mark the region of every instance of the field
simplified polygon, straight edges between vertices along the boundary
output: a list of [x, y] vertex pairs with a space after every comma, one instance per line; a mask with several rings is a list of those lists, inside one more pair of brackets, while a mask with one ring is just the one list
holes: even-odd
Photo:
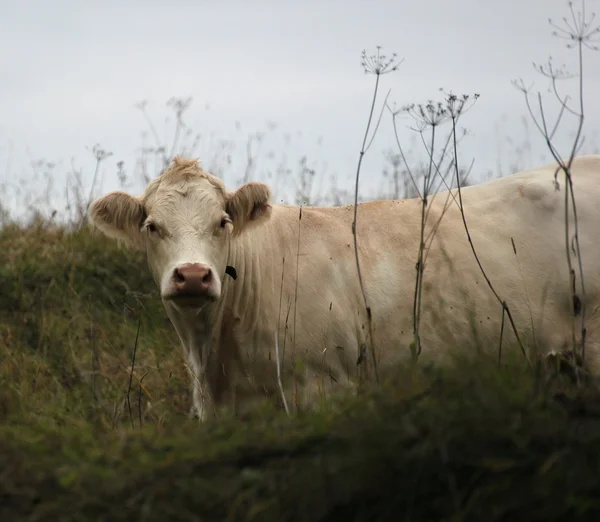
[[446, 370], [408, 367], [399, 369], [395, 385], [357, 397], [341, 399], [319, 412], [296, 417], [258, 407], [250, 419], [223, 418], [208, 426], [187, 418], [191, 399], [180, 347], [140, 254], [134, 254], [86, 227], [76, 232], [40, 220], [26, 225], [6, 225], [0, 233], [0, 520], [218, 520], [310, 521], [319, 520], [597, 520], [600, 513], [598, 474], [600, 467], [600, 403], [594, 386], [576, 388], [563, 378], [560, 387], [513, 360], [500, 369], [495, 364], [458, 362]]

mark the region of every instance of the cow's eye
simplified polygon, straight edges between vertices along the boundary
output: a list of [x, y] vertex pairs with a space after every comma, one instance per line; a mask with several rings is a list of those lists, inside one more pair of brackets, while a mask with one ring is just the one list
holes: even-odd
[[231, 219], [227, 216], [225, 216], [221, 219], [220, 226], [221, 228], [225, 228], [227, 224], [231, 223]]
[[157, 230], [157, 228], [155, 224], [151, 222], [148, 222], [146, 226], [147, 230], [151, 233], [155, 233]]

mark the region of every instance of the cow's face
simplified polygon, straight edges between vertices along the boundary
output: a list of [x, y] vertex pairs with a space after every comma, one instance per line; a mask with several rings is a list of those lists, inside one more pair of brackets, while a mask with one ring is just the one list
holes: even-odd
[[209, 302], [218, 300], [221, 294], [222, 280], [227, 269], [230, 240], [252, 223], [270, 215], [270, 191], [266, 185], [259, 183], [248, 183], [234, 192], [228, 192], [220, 180], [201, 170], [195, 162], [175, 160], [174, 164], [150, 184], [139, 199], [120, 192], [113, 192], [99, 198], [92, 203], [89, 210], [90, 220], [108, 236], [125, 239], [131, 244], [146, 251], [149, 267], [161, 293], [163, 300], [180, 308], [199, 308]]

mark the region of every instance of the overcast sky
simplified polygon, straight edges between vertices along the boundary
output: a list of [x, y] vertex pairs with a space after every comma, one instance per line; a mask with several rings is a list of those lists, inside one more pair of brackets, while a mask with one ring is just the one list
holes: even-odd
[[[227, 183], [235, 185], [244, 174], [247, 136], [256, 131], [267, 132], [251, 178], [263, 179], [281, 163], [294, 170], [305, 153], [323, 191], [334, 174], [343, 188], [351, 187], [369, 109], [375, 77], [364, 73], [359, 61], [362, 48], [371, 55], [379, 44], [387, 55], [395, 51], [404, 60], [397, 71], [382, 77], [377, 111], [390, 88], [389, 103], [401, 105], [441, 98], [440, 87], [459, 93], [480, 93], [480, 98], [462, 121], [471, 133], [461, 144], [466, 158], [474, 160], [473, 180], [484, 179], [488, 171], [505, 174], [516, 161], [523, 169], [550, 159], [542, 139], [531, 123], [522, 94], [510, 84], [517, 77], [543, 91], [550, 113], [556, 113], [556, 100], [546, 93], [547, 83], [532, 67], [532, 61], [545, 62], [550, 54], [576, 72], [576, 53], [565, 49], [565, 42], [552, 37], [548, 18], [570, 16], [566, 0], [420, 0], [313, 0], [129, 1], [2, 0], [0, 22], [0, 164], [4, 166], [0, 181], [14, 188], [20, 178], [41, 188], [31, 163], [41, 159], [55, 164], [50, 205], [61, 207], [65, 181], [73, 167], [81, 170], [86, 191], [91, 183], [95, 162], [90, 148], [97, 143], [114, 154], [104, 162], [96, 194], [119, 188], [116, 161], [123, 161], [126, 174], [132, 177], [148, 125], [135, 104], [147, 99], [147, 111], [162, 140], [172, 141], [174, 124], [164, 119], [173, 113], [165, 104], [170, 97], [194, 98], [183, 119], [202, 139], [194, 152], [208, 167], [222, 169]], [[600, 144], [600, 70], [600, 52], [585, 53], [586, 152], [597, 151]], [[380, 186], [385, 151], [395, 147], [391, 114], [386, 111], [362, 171], [364, 192], [375, 195]], [[413, 158], [424, 158], [425, 152], [403, 118], [399, 134], [405, 147], [414, 146]], [[567, 119], [557, 142], [567, 145], [575, 121]], [[227, 154], [220, 152], [223, 141], [235, 142], [230, 165], [223, 161]], [[3, 191], [3, 204], [13, 206], [19, 203], [14, 191]], [[278, 197], [293, 189], [290, 180], [276, 184]], [[516, 150], [529, 138], [532, 150], [519, 158]], [[560, 83], [565, 92], [575, 92], [576, 79]], [[599, 0], [587, 0], [587, 11], [599, 11]], [[528, 137], [521, 120], [524, 115], [531, 129]], [[144, 186], [138, 181], [130, 190], [137, 194]], [[145, 145], [154, 144], [150, 134]]]

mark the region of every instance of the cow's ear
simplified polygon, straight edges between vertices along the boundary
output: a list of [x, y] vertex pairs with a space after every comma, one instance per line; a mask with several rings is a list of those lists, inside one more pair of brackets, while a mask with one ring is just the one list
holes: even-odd
[[140, 229], [142, 223], [145, 218], [145, 213], [144, 208], [139, 200], [123, 192], [113, 192], [98, 198], [92, 202], [89, 208], [89, 221], [109, 237], [126, 240], [129, 245], [139, 249], [142, 245], [142, 239]]
[[244, 185], [234, 192], [229, 194], [227, 199], [226, 210], [230, 217], [233, 223], [235, 233], [240, 233], [247, 225], [261, 222], [270, 217], [271, 211], [270, 199], [272, 193], [266, 184], [255, 182], [251, 182]]

